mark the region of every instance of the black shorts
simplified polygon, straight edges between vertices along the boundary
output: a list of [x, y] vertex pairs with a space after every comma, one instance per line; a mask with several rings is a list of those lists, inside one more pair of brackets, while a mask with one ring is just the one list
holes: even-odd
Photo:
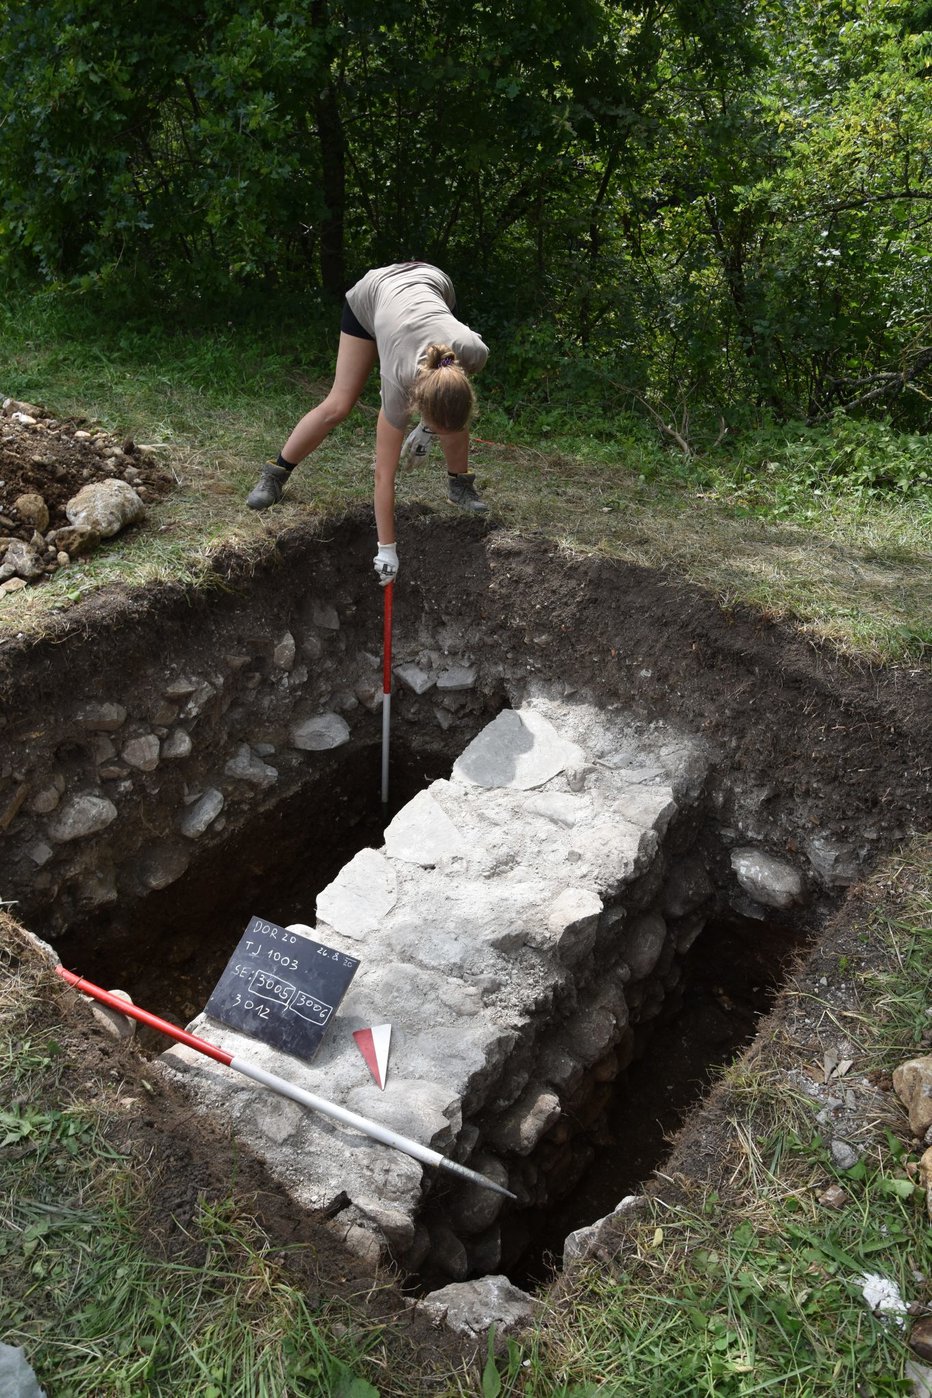
[[346, 301], [344, 301], [341, 323], [341, 332], [351, 336], [373, 342], [375, 337], [362, 326]]

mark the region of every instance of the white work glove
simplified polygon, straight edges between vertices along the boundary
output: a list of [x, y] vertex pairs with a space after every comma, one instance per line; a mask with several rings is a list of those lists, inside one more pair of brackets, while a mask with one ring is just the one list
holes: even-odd
[[412, 430], [404, 441], [400, 455], [400, 463], [408, 468], [418, 465], [426, 464], [433, 441], [434, 434], [422, 421]]
[[380, 583], [384, 587], [393, 582], [397, 576], [399, 565], [396, 544], [378, 544], [378, 552], [374, 559], [374, 567]]

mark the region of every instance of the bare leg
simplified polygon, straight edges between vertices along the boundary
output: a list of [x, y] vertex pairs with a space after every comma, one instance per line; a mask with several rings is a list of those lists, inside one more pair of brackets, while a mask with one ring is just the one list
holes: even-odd
[[329, 432], [349, 415], [358, 400], [377, 357], [376, 343], [341, 332], [333, 384], [326, 398], [302, 418], [290, 435], [281, 452], [286, 461], [296, 465], [322, 442]]

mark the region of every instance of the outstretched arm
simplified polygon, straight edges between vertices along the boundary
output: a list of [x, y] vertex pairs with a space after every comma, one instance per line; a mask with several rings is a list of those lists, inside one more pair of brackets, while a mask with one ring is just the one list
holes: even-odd
[[383, 545], [396, 543], [395, 522], [395, 482], [401, 450], [405, 434], [404, 429], [395, 428], [385, 416], [384, 411], [380, 410], [377, 424], [374, 502], [378, 542]]

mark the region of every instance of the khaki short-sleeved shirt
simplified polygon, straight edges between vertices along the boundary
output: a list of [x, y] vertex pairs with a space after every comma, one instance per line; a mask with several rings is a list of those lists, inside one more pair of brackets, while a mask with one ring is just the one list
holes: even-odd
[[455, 296], [451, 280], [439, 269], [428, 263], [401, 263], [371, 270], [347, 292], [347, 302], [359, 322], [375, 339], [380, 362], [382, 407], [389, 422], [400, 430], [406, 426], [410, 411], [410, 394], [419, 367], [430, 343], [450, 344], [467, 373], [480, 371], [488, 358], [488, 348], [479, 336], [454, 316]]

